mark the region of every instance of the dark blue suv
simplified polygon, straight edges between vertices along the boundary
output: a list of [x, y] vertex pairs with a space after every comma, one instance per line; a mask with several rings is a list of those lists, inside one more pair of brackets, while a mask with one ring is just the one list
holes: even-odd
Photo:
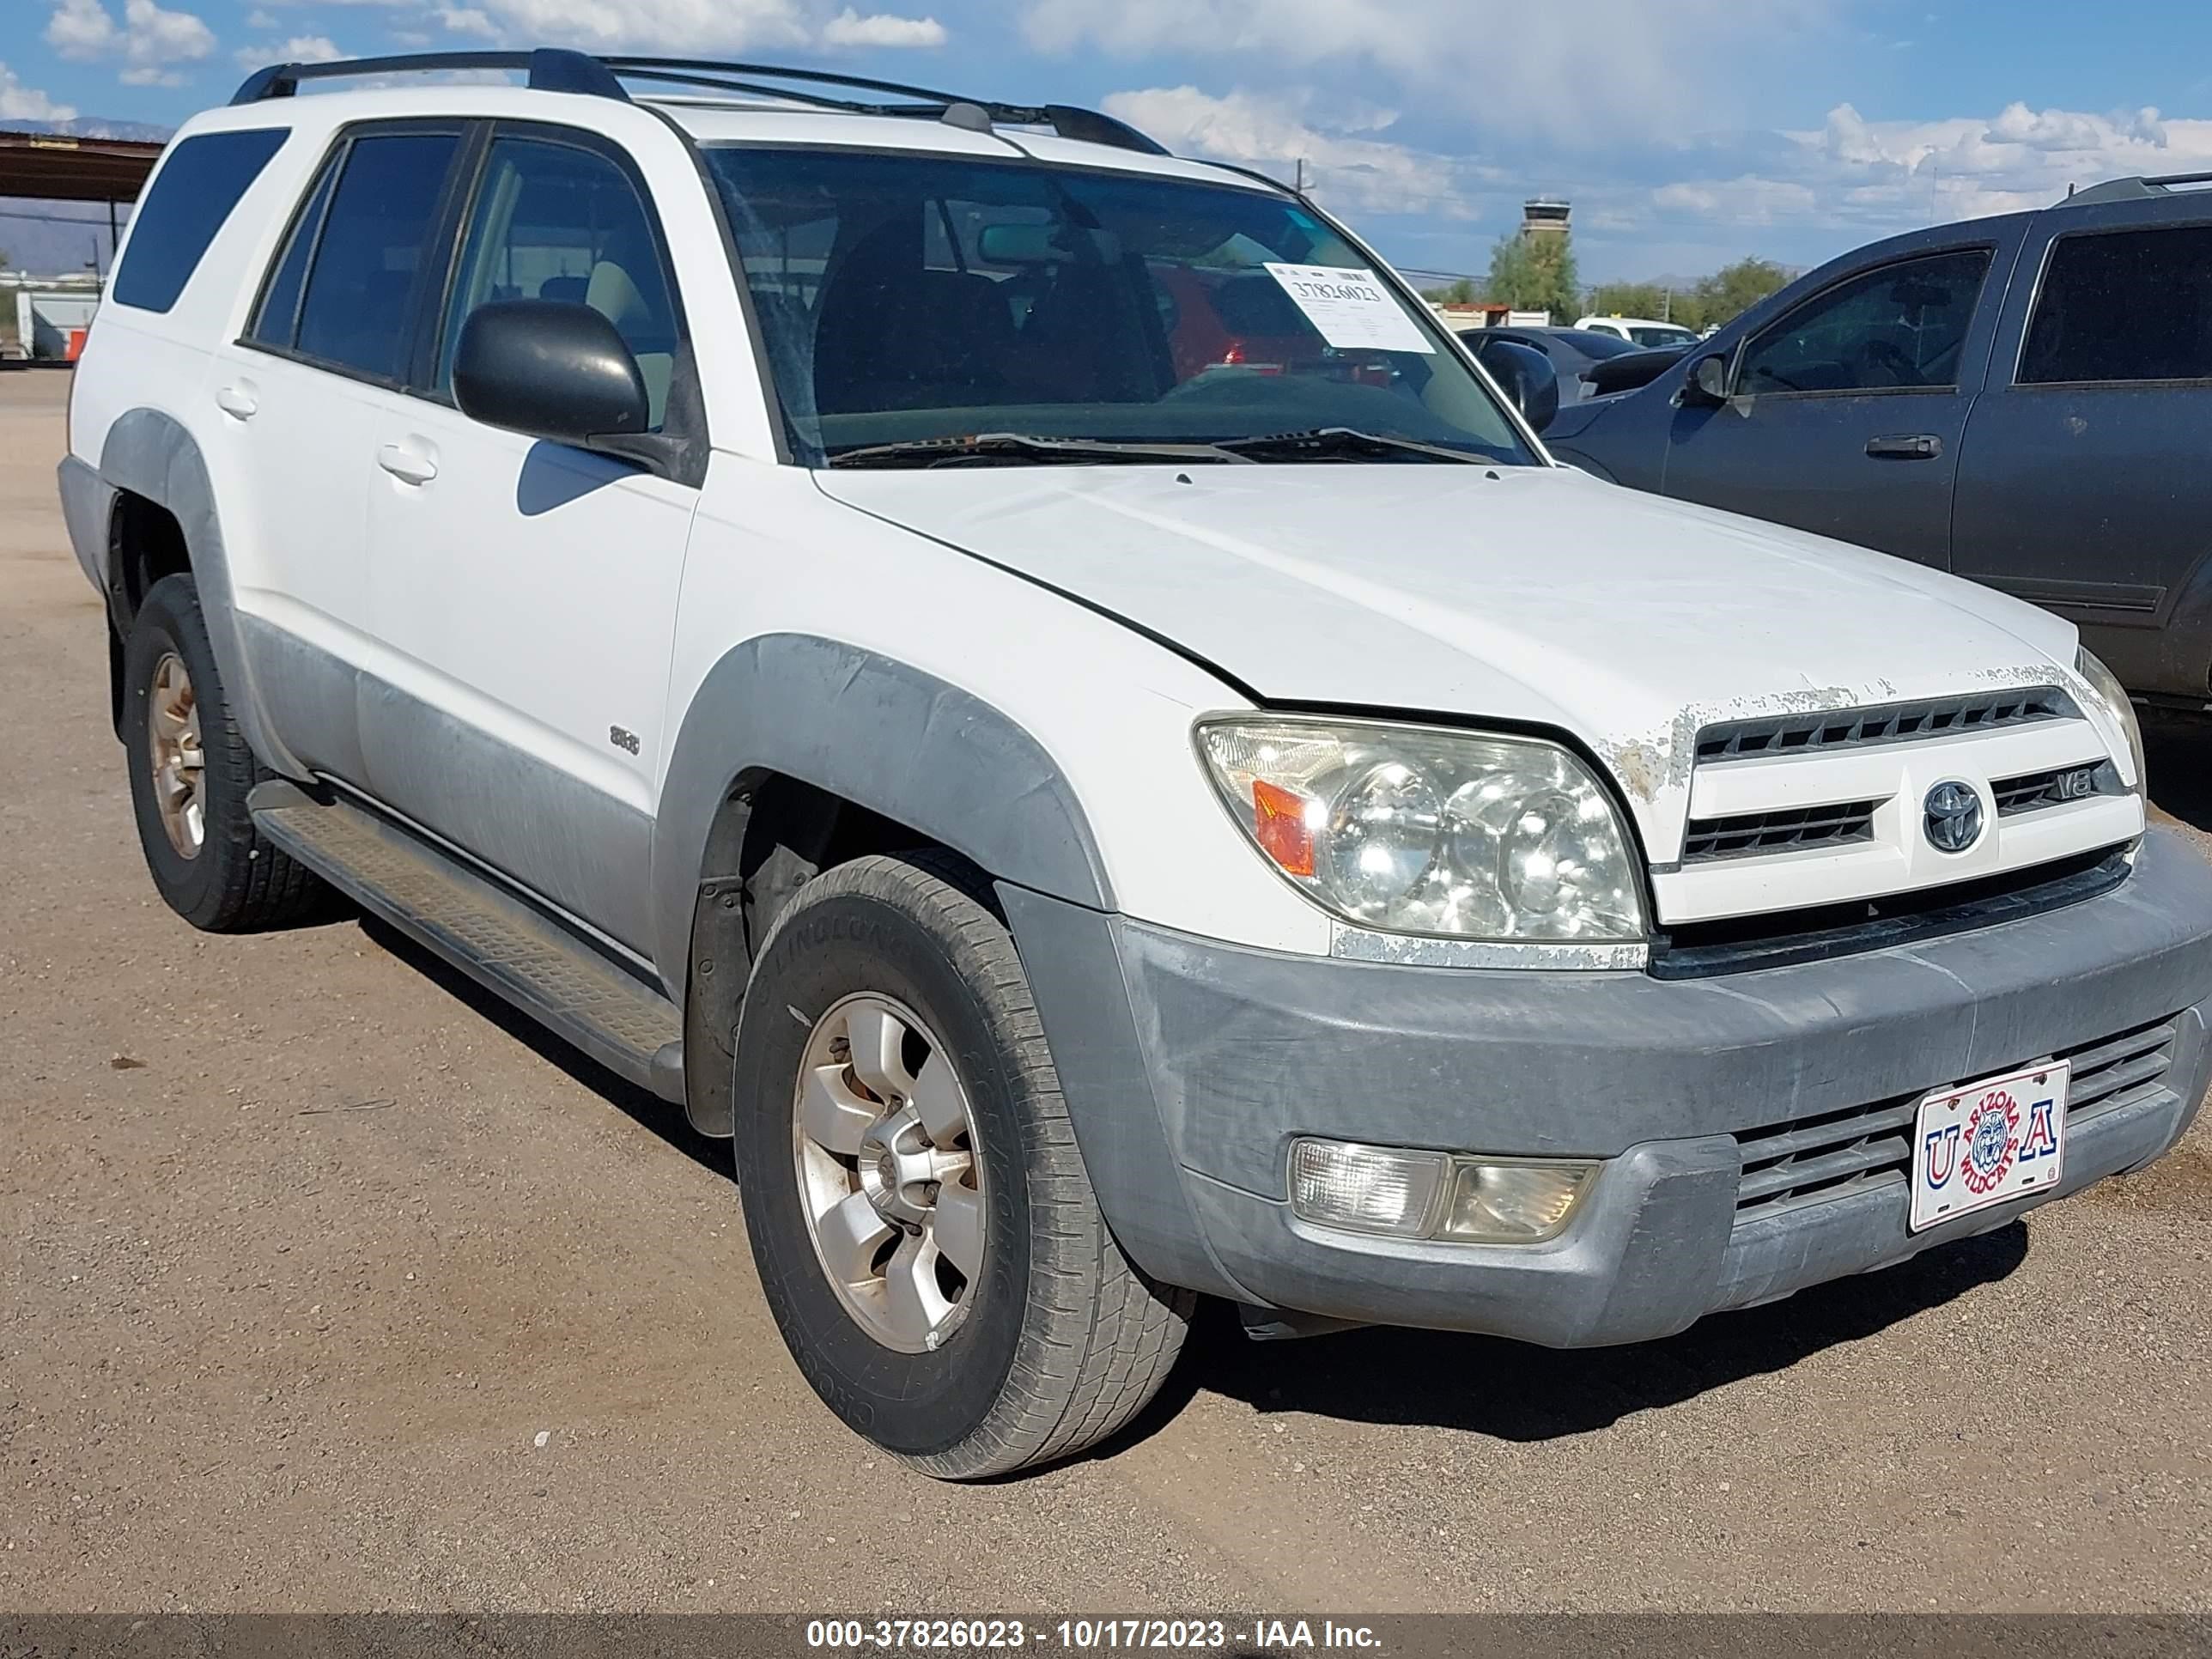
[[2212, 206], [2211, 174], [2104, 183], [2045, 210], [1930, 228], [1876, 243], [1823, 266], [1748, 312], [1638, 391], [1563, 407], [1545, 437], [1556, 456], [1621, 483], [1782, 522], [1956, 572], [2052, 609], [2081, 624], [2085, 642], [2147, 701], [2202, 708], [2212, 697]]

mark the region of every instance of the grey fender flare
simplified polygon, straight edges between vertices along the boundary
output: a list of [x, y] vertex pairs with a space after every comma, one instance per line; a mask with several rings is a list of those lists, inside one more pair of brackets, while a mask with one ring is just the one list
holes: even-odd
[[[111, 425], [101, 451], [98, 476], [111, 489], [131, 492], [168, 511], [180, 526], [218, 668], [222, 674], [233, 715], [253, 753], [272, 769], [301, 780], [311, 775], [278, 741], [265, 712], [235, 613], [234, 590], [212, 486], [200, 448], [190, 432], [173, 415], [141, 407], [126, 412]], [[118, 574], [112, 568], [103, 570], [103, 586], [112, 586]]]
[[740, 776], [766, 769], [802, 781], [902, 824], [967, 857], [991, 877], [1102, 912], [1115, 908], [1106, 872], [1088, 823], [1068, 781], [1037, 739], [1004, 714], [967, 691], [879, 653], [818, 636], [775, 633], [744, 641], [725, 654], [707, 674], [685, 713], [673, 746], [652, 838], [653, 959], [672, 996], [683, 1006], [695, 904], [714, 823]]

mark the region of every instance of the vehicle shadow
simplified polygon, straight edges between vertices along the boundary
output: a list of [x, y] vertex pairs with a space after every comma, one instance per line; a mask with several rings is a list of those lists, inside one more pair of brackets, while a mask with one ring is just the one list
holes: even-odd
[[1227, 1307], [1208, 1305], [1170, 1385], [1121, 1440], [1146, 1437], [1201, 1391], [1243, 1401], [1261, 1413], [1291, 1410], [1379, 1425], [1443, 1427], [1516, 1442], [1537, 1442], [1596, 1431], [1637, 1413], [1674, 1406], [1726, 1384], [1785, 1370], [1815, 1353], [1866, 1338], [2011, 1274], [2027, 1256], [2027, 1229], [2020, 1223], [1935, 1250], [1886, 1271], [1821, 1285], [1761, 1308], [1713, 1316], [1670, 1339], [1615, 1348], [1560, 1352], [1484, 1336], [1374, 1328], [1283, 1342], [1251, 1342]]
[[366, 936], [530, 1050], [699, 1165], [726, 1179], [735, 1179], [729, 1142], [701, 1135], [690, 1127], [683, 1110], [599, 1064], [392, 927], [373, 916], [362, 915], [356, 918]]
[[2151, 803], [2184, 823], [2202, 830], [2212, 831], [2212, 716], [2154, 713], [2142, 721]]

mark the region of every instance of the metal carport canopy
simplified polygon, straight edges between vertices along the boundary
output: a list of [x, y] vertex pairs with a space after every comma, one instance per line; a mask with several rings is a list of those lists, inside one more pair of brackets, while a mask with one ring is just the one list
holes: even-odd
[[50, 200], [128, 203], [137, 199], [163, 146], [157, 143], [88, 138], [37, 133], [0, 131], [0, 197]]

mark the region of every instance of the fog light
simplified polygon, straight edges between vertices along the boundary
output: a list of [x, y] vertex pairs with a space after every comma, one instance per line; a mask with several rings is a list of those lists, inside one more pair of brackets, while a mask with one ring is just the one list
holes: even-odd
[[1518, 1243], [1541, 1242], [1563, 1231], [1595, 1179], [1599, 1165], [1591, 1161], [1498, 1159], [1372, 1146], [1319, 1139], [1301, 1139], [1292, 1145], [1290, 1170], [1291, 1207], [1297, 1218], [1320, 1226], [1401, 1237], [1473, 1243]]
[[1317, 1225], [1419, 1238], [1429, 1233], [1449, 1161], [1444, 1154], [1379, 1148], [1336, 1141], [1308, 1139], [1295, 1142], [1291, 1155], [1291, 1204], [1294, 1214]]
[[1533, 1243], [1553, 1237], [1566, 1225], [1595, 1177], [1595, 1164], [1559, 1162], [1482, 1162], [1458, 1159], [1439, 1237], [1459, 1240], [1503, 1243]]

